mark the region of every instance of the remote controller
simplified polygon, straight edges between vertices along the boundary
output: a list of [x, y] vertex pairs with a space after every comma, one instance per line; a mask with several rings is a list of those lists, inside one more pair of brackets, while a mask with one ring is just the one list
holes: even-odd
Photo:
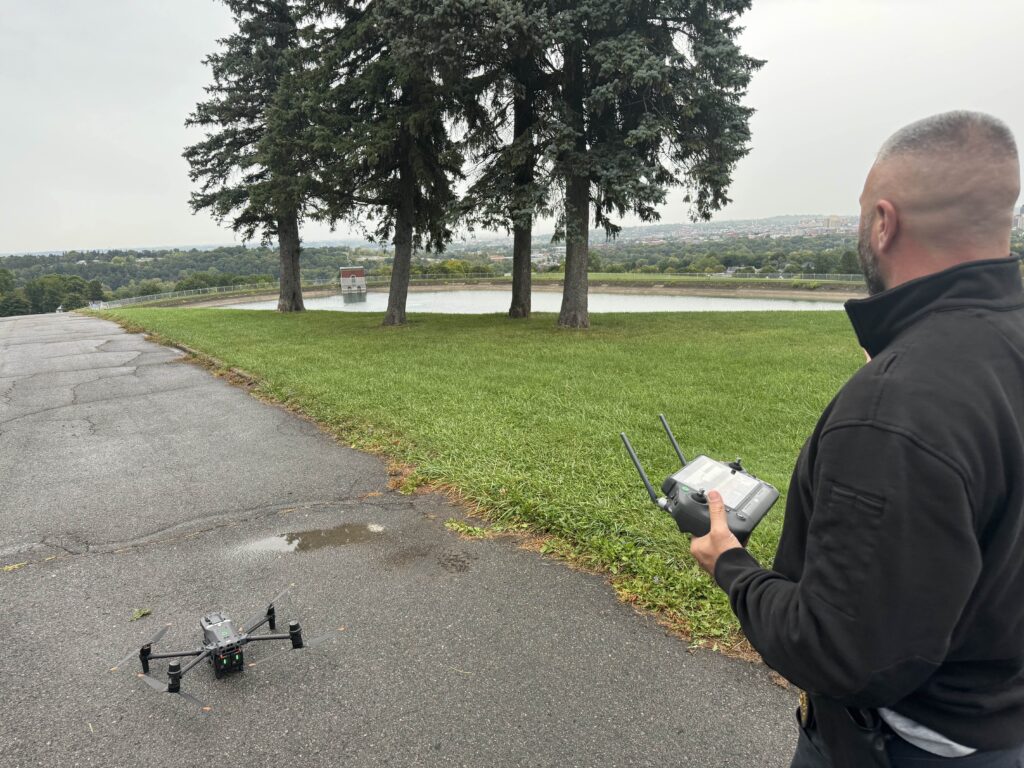
[[687, 462], [664, 416], [659, 413], [659, 418], [682, 465], [680, 470], [666, 478], [662, 484], [663, 497], [657, 495], [625, 433], [620, 435], [653, 503], [670, 514], [681, 532], [702, 536], [710, 532], [710, 514], [706, 492], [716, 489], [722, 496], [729, 528], [741, 543], [745, 545], [751, 533], [779, 498], [778, 489], [747, 472], [738, 459], [729, 463], [720, 462], [703, 455]]

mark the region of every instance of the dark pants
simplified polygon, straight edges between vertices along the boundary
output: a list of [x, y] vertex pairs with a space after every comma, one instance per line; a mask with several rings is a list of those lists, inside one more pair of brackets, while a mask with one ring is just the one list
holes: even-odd
[[[920, 749], [893, 735], [887, 745], [892, 768], [1024, 768], [1024, 746], [1009, 750], [979, 752], [960, 758], [943, 758]], [[808, 731], [801, 729], [798, 745], [790, 768], [831, 768], [832, 764], [826, 755], [818, 733], [814, 730]]]

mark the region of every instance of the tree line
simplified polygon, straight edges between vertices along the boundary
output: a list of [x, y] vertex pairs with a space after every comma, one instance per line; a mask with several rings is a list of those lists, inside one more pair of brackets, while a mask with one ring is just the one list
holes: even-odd
[[48, 274], [28, 281], [22, 286], [17, 286], [14, 273], [10, 269], [0, 268], [0, 317], [54, 312], [60, 309], [69, 311], [87, 306], [90, 301], [103, 299], [103, 285], [98, 281], [87, 281], [80, 277], [57, 274]]
[[225, 0], [236, 26], [207, 60], [213, 79], [186, 124], [205, 129], [204, 138], [184, 151], [196, 189], [190, 200], [194, 211], [207, 211], [246, 237], [278, 242], [281, 311], [301, 311], [300, 230], [305, 221], [358, 224], [372, 239], [394, 246], [386, 324], [403, 324], [414, 250], [443, 251], [459, 227], [501, 228], [514, 234], [512, 317], [529, 317], [532, 231], [537, 216], [554, 216], [557, 237], [565, 243], [565, 278], [559, 325], [586, 328], [590, 223], [613, 237], [627, 212], [652, 222], [671, 187], [683, 186], [693, 219], [706, 219], [725, 204], [734, 166], [749, 150], [749, 109], [741, 103], [752, 75], [762, 63], [740, 52], [738, 19], [750, 7], [750, 0]]
[[[204, 250], [199, 249], [71, 251], [60, 254], [36, 254], [2, 257], [7, 268], [0, 268], [0, 316], [54, 311], [58, 307], [72, 310], [93, 301], [133, 297], [195, 288], [276, 282], [278, 253], [270, 247], [231, 246]], [[742, 272], [859, 274], [855, 236], [838, 234], [782, 237], [738, 237], [695, 242], [622, 239], [608, 242], [589, 251], [588, 270], [592, 273], [718, 273], [730, 267]], [[426, 275], [480, 277], [508, 275], [514, 244], [491, 243], [485, 246], [456, 242], [450, 250], [454, 258], [414, 258], [410, 269], [411, 277]], [[306, 279], [336, 278], [338, 266], [363, 265], [370, 276], [391, 276], [392, 250], [333, 245], [303, 249], [302, 275]], [[1011, 255], [1024, 257], [1024, 231], [1014, 231], [1011, 240]]]

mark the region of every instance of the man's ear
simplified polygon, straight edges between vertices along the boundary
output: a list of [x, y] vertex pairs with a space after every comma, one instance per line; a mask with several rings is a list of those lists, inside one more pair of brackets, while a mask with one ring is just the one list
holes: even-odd
[[877, 252], [881, 254], [891, 250], [895, 242], [899, 229], [899, 217], [896, 208], [890, 201], [884, 199], [877, 202], [875, 210], [874, 233]]

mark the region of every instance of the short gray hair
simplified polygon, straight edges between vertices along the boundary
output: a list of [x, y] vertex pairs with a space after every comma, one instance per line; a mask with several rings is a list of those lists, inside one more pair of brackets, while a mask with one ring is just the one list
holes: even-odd
[[1009, 160], [1019, 158], [1014, 134], [1004, 122], [986, 113], [959, 110], [934, 115], [907, 125], [896, 132], [884, 143], [878, 153], [877, 160], [882, 161], [898, 155], [927, 153], [939, 151], [964, 151], [970, 146], [985, 146], [992, 155]]

